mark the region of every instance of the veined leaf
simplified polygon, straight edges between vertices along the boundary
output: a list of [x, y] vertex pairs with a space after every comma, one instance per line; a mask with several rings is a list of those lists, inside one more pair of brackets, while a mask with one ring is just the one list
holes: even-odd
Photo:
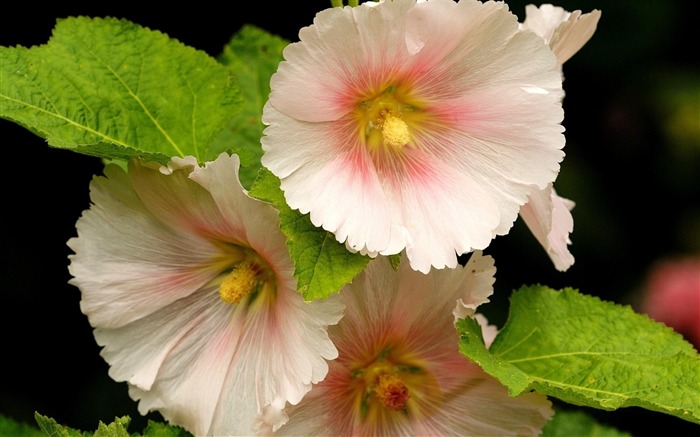
[[263, 153], [260, 140], [264, 126], [261, 120], [263, 108], [270, 95], [270, 79], [283, 59], [282, 52], [289, 42], [252, 25], [245, 25], [235, 34], [218, 59], [224, 65], [230, 68], [240, 86], [243, 99], [243, 107], [239, 116], [231, 120], [231, 122], [214, 141], [214, 147], [220, 150], [229, 150], [239, 155], [241, 161], [240, 178], [244, 187], [250, 188], [261, 166], [260, 160]]
[[273, 204], [279, 211], [282, 231], [288, 238], [287, 243], [295, 268], [294, 276], [297, 280], [298, 290], [307, 301], [325, 298], [339, 290], [365, 268], [371, 258], [347, 251], [344, 244], [339, 243], [332, 234], [312, 224], [309, 217], [289, 208], [280, 187], [279, 179], [263, 167], [249, 194], [255, 197]]
[[202, 162], [216, 157], [222, 151], [209, 149], [213, 139], [240, 109], [239, 89], [230, 71], [203, 52], [184, 45], [162, 33], [120, 19], [78, 17], [59, 20], [48, 43], [38, 47], [0, 47], [0, 116], [17, 123], [46, 139], [50, 145], [109, 159], [126, 159], [135, 155], [165, 163], [172, 156], [192, 155]]
[[516, 395], [532, 389], [572, 404], [611, 410], [623, 407], [636, 406], [676, 416], [700, 424], [700, 356], [692, 345], [671, 329], [635, 312], [630, 308], [603, 301], [595, 297], [583, 295], [571, 289], [556, 291], [543, 286], [524, 287], [512, 295], [509, 319], [488, 350], [484, 345], [479, 325], [474, 319], [464, 319], [457, 322], [460, 335], [460, 351], [509, 388], [510, 395]]

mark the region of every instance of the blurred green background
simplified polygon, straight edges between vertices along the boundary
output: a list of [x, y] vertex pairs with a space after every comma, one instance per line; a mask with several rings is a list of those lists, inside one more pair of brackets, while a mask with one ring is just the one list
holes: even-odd
[[[556, 271], [543, 250], [519, 220], [509, 235], [497, 238], [486, 252], [494, 256], [498, 270], [495, 295], [484, 311], [499, 326], [506, 317], [508, 293], [523, 284], [541, 283], [556, 288], [570, 286], [605, 299], [638, 307], [652, 266], [659, 260], [684, 256], [700, 256], [700, 72], [697, 23], [700, 12], [699, 2], [674, 0], [566, 1], [554, 3], [569, 10], [602, 10], [602, 17], [593, 39], [564, 66], [566, 155], [555, 187], [560, 195], [576, 202], [571, 250], [577, 261], [565, 274]], [[101, 172], [100, 160], [48, 147], [44, 140], [5, 120], [0, 120], [0, 140], [6, 153], [2, 203], [2, 290], [0, 297], [4, 379], [0, 387], [0, 413], [32, 424], [34, 410], [75, 428], [94, 430], [99, 420], [110, 422], [115, 416], [132, 415], [132, 431], [142, 431], [146, 418], [161, 419], [157, 413], [142, 418], [127, 394], [126, 384], [110, 380], [86, 318], [79, 312], [79, 291], [68, 284], [66, 240], [75, 235], [75, 221], [89, 205], [88, 185], [92, 176]], [[315, 13], [331, 4], [318, 0], [293, 3], [251, 2], [223, 9], [205, 2], [145, 10], [116, 2], [80, 5], [52, 3], [41, 6], [28, 2], [13, 4], [14, 12], [0, 15], [0, 46], [43, 44], [48, 40], [56, 18], [76, 15], [120, 17], [157, 30], [216, 57], [233, 34], [244, 23], [253, 24], [295, 42], [299, 28], [311, 24]], [[699, 427], [675, 418], [630, 407], [614, 412], [589, 411], [601, 421], [639, 436], [653, 435], [660, 426], [666, 435], [698, 435]], [[509, 1], [510, 9], [523, 19], [526, 1]]]

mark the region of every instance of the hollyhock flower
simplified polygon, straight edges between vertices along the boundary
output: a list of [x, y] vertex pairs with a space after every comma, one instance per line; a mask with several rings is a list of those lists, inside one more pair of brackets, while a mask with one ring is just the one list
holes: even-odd
[[279, 178], [289, 206], [309, 214], [312, 222], [335, 234], [349, 249], [374, 256], [396, 254], [405, 249], [412, 268], [425, 273], [431, 268], [457, 267], [457, 254], [485, 248], [496, 235], [507, 234], [534, 185], [542, 190], [557, 177], [564, 143], [561, 79], [554, 54], [536, 33], [519, 31], [519, 22], [503, 2], [432, 0], [422, 2], [399, 0], [367, 6], [332, 8], [317, 13], [314, 24], [299, 31], [300, 41], [289, 45], [283, 53], [285, 59], [271, 79], [271, 96], [264, 108], [263, 164]]
[[81, 310], [88, 316], [112, 379], [128, 382], [130, 396], [139, 402], [139, 412], [159, 411], [165, 419], [198, 435], [251, 435], [254, 423], [264, 414], [278, 426], [285, 416], [275, 413], [288, 402], [297, 404], [313, 383], [320, 381], [329, 371], [325, 359], [336, 358], [337, 352], [325, 330], [342, 316], [342, 303], [334, 299], [305, 303], [297, 292], [292, 263], [278, 225], [278, 215], [271, 206], [247, 196], [238, 179], [239, 157], [224, 155], [201, 168], [192, 157], [172, 159], [166, 168], [131, 160], [127, 173], [115, 165], [105, 167], [105, 177], [96, 177], [91, 184], [92, 205], [76, 223], [78, 236], [69, 240], [71, 282], [82, 290]]
[[[573, 201], [558, 196], [550, 183], [544, 190], [535, 187], [528, 198], [528, 203], [521, 208], [520, 216], [549, 255], [557, 270], [566, 271], [575, 261], [567, 246], [571, 244], [570, 234], [573, 230], [573, 218], [570, 212], [574, 205]], [[556, 7], [550, 4], [543, 4], [539, 8], [533, 5], [526, 6], [526, 17], [520, 28], [525, 31], [532, 31], [544, 39], [545, 43], [549, 45], [557, 57], [557, 65], [561, 71], [561, 65], [582, 48], [595, 32], [601, 13], [598, 9], [583, 15], [580, 10], [569, 12], [560, 7]]]
[[366, 270], [339, 292], [347, 307], [346, 314], [337, 325], [329, 327], [329, 334], [339, 350], [339, 357], [331, 362], [328, 376], [311, 390], [300, 403], [287, 409], [289, 420], [275, 435], [307, 436], [490, 435], [537, 435], [553, 413], [550, 402], [542, 394], [530, 393], [516, 397], [509, 396], [506, 388], [457, 351], [458, 333], [454, 326], [456, 317], [474, 316], [478, 305], [487, 301], [492, 291], [494, 267], [492, 258], [483, 256], [478, 251], [473, 253], [466, 266], [445, 270], [433, 270], [426, 275], [413, 270], [404, 261], [395, 272], [384, 257], [371, 261]]

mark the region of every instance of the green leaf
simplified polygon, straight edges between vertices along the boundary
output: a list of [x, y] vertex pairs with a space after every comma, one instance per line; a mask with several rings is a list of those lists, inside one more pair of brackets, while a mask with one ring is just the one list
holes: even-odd
[[[147, 427], [142, 434], [133, 433], [130, 435], [127, 429], [132, 419], [128, 416], [118, 417], [110, 424], [106, 424], [100, 421], [97, 429], [94, 434], [90, 432], [84, 432], [58, 424], [54, 419], [35, 413], [35, 419], [44, 433], [39, 433], [38, 435], [48, 435], [52, 437], [158, 437], [191, 437], [192, 435], [187, 431], [179, 427], [149, 420]], [[18, 437], [36, 437], [37, 434], [17, 434]], [[14, 434], [8, 434], [8, 437]]]
[[220, 150], [228, 150], [239, 155], [241, 162], [240, 179], [245, 188], [250, 188], [261, 166], [260, 160], [263, 153], [260, 142], [264, 126], [262, 122], [262, 111], [270, 93], [270, 79], [283, 59], [282, 52], [289, 42], [252, 25], [245, 25], [235, 34], [218, 59], [224, 65], [230, 68], [240, 86], [244, 100], [242, 111], [214, 141], [214, 147]]
[[572, 289], [556, 291], [543, 286], [522, 287], [512, 295], [509, 319], [488, 350], [484, 345], [479, 324], [473, 319], [461, 319], [457, 324], [460, 335], [460, 351], [509, 388], [510, 395], [517, 395], [528, 390], [534, 390], [572, 404], [611, 410], [623, 407], [636, 406], [673, 415], [692, 422], [700, 423], [700, 356], [690, 343], [673, 330], [642, 315], [634, 313], [632, 308], [602, 301], [595, 297], [583, 295]]
[[143, 437], [191, 437], [192, 435], [187, 431], [179, 427], [155, 421], [149, 420], [147, 427], [143, 433]]
[[116, 418], [113, 422], [107, 425], [100, 421], [98, 425], [98, 428], [93, 437], [129, 437], [129, 432], [128, 434], [127, 429], [131, 421], [130, 417], [125, 416], [120, 418]]
[[58, 20], [48, 44], [35, 47], [0, 47], [0, 116], [23, 126], [47, 140], [50, 145], [108, 159], [126, 159], [135, 155], [165, 163], [172, 156], [193, 155], [201, 162], [215, 158], [220, 151], [209, 148], [213, 139], [240, 109], [239, 89], [230, 71], [203, 52], [184, 45], [162, 33], [144, 28], [128, 21], [110, 18], [76, 17]]
[[399, 265], [400, 267], [401, 258], [401, 254], [394, 254], [396, 255], [391, 255], [387, 256], [391, 266], [394, 271], [398, 271]]
[[59, 424], [53, 419], [42, 415], [35, 411], [35, 419], [40, 429], [47, 435], [51, 437], [90, 437], [92, 434], [79, 431]]
[[13, 419], [2, 414], [0, 414], [0, 436], [15, 437], [43, 437], [46, 435], [35, 426], [30, 425], [26, 423], [20, 422]]
[[344, 245], [338, 242], [332, 234], [313, 225], [309, 217], [289, 208], [280, 187], [279, 179], [263, 167], [250, 192], [251, 195], [265, 201], [272, 203], [279, 211], [282, 232], [288, 237], [287, 243], [295, 268], [294, 275], [298, 282], [297, 286], [304, 299], [308, 301], [325, 298], [338, 291], [364, 269], [369, 261], [369, 257], [349, 252]]
[[557, 410], [553, 418], [545, 426], [542, 431], [541, 437], [569, 437], [573, 436], [580, 437], [633, 437], [630, 433], [624, 432], [612, 427], [600, 424], [594, 418], [582, 411], [573, 411]]

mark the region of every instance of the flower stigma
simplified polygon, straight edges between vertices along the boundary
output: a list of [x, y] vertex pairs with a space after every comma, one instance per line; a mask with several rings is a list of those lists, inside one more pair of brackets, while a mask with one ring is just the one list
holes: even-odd
[[384, 87], [378, 91], [367, 93], [357, 106], [354, 112], [354, 116], [358, 124], [358, 132], [364, 143], [372, 150], [376, 150], [382, 147], [392, 150], [399, 150], [408, 144], [412, 138], [412, 130], [416, 128], [416, 123], [421, 119], [423, 114], [417, 101], [412, 96], [406, 85], [394, 85]]
[[359, 418], [367, 424], [375, 424], [396, 419], [395, 413], [405, 416], [426, 413], [426, 408], [439, 408], [442, 397], [438, 384], [434, 377], [410, 352], [400, 345], [394, 345], [381, 348], [366, 360], [352, 367], [351, 375], [355, 396], [355, 404]]
[[[245, 299], [261, 290], [274, 289], [274, 275], [265, 261], [261, 258], [255, 252], [241, 248], [236, 248], [239, 250], [232, 250], [235, 254], [232, 268], [219, 284], [219, 296], [225, 302], [233, 305], [241, 303]], [[242, 257], [240, 252], [243, 252]]]
[[397, 376], [392, 374], [383, 373], [378, 376], [374, 389], [374, 393], [383, 406], [393, 411], [400, 411], [404, 409], [410, 397], [410, 392], [402, 379]]
[[400, 118], [389, 113], [384, 119], [382, 126], [382, 136], [385, 144], [399, 148], [404, 146], [410, 139], [410, 133], [407, 124]]

